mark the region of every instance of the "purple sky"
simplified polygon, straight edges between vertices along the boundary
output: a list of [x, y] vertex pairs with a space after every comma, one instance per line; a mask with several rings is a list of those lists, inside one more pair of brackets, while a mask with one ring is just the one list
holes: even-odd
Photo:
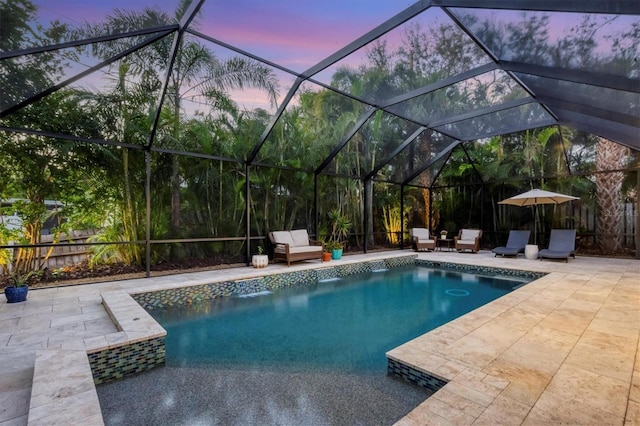
[[[412, 4], [414, 0], [325, 0], [321, 3], [304, 0], [207, 0], [202, 8], [198, 21], [198, 30], [206, 34], [297, 71], [303, 71]], [[40, 19], [45, 22], [55, 19], [77, 25], [86, 21], [97, 22], [117, 8], [141, 10], [145, 7], [156, 6], [172, 14], [177, 5], [178, 0], [117, 0], [103, 1], [71, 0], [35, 0], [40, 9]]]
[[[413, 4], [415, 0], [326, 0], [322, 2], [303, 0], [207, 0], [203, 6], [197, 21], [197, 30], [207, 35], [298, 72], [304, 71]], [[106, 1], [84, 0], [33, 0], [40, 9], [40, 21], [45, 22], [57, 20], [76, 26], [89, 22], [100, 22], [115, 9], [121, 9], [141, 11], [145, 7], [157, 7], [172, 15], [178, 4], [178, 0], [112, 0]], [[576, 25], [579, 15], [560, 14], [554, 17], [550, 38], [562, 37], [571, 25]], [[474, 10], [479, 16], [488, 17], [495, 22], [509, 19], [520, 20], [519, 12], [500, 11], [496, 12]], [[433, 8], [418, 17], [425, 29], [435, 19], [440, 21], [449, 19], [437, 8]], [[404, 30], [400, 27], [385, 37], [389, 44], [397, 46]], [[265, 105], [265, 99], [256, 92], [246, 90], [243, 97], [254, 98], [253, 104]], [[342, 63], [356, 64], [363, 61], [363, 51], [346, 58]], [[293, 77], [287, 75], [281, 78], [281, 96], [285, 93]], [[327, 82], [336, 68], [331, 67], [317, 76], [321, 80]], [[218, 46], [208, 45], [219, 57], [231, 54]], [[623, 17], [611, 26], [613, 31], [620, 24], [636, 17]], [[609, 50], [601, 38], [601, 48]]]
[[[307, 0], [206, 0], [197, 19], [197, 30], [212, 37], [298, 72], [304, 71], [414, 3], [415, 0], [325, 0], [321, 2], [311, 2]], [[76, 0], [33, 0], [39, 7], [40, 22], [56, 20], [76, 26], [89, 22], [99, 22], [116, 9], [141, 11], [146, 7], [157, 7], [173, 15], [179, 0], [120, 0], [98, 1]], [[243, 92], [234, 94], [234, 100], [252, 109], [257, 106], [269, 109], [265, 94], [247, 87]], [[278, 72], [281, 83], [280, 97], [284, 96], [294, 77]], [[98, 80], [99, 75], [93, 75], [82, 80], [98, 88], [106, 82]], [[220, 58], [232, 54], [219, 46], [208, 45]]]

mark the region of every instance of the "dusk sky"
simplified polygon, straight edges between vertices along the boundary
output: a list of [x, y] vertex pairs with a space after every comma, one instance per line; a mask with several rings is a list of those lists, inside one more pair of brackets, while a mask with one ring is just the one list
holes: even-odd
[[[206, 34], [297, 71], [306, 69], [393, 16], [412, 4], [413, 0], [350, 0], [346, 1], [328, 0], [313, 2], [302, 0], [279, 0], [275, 1], [259, 0], [207, 0], [202, 8], [198, 21], [198, 30]], [[49, 21], [54, 19], [76, 25], [86, 22], [98, 22], [115, 9], [141, 10], [145, 7], [156, 6], [172, 14], [178, 4], [177, 0], [113, 0], [102, 2], [79, 0], [36, 0], [36, 4], [40, 7], [40, 17], [42, 21]]]
[[[416, 0], [326, 0], [322, 2], [313, 2], [306, 0], [207, 0], [201, 9], [195, 29], [202, 33], [296, 72], [302, 72], [413, 4]], [[39, 9], [41, 23], [57, 20], [74, 26], [100, 22], [116, 9], [141, 11], [146, 7], [156, 7], [173, 15], [179, 0], [117, 0], [103, 1], [71, 0], [34, 0]], [[567, 31], [580, 22], [582, 15], [562, 13], [553, 16], [549, 35], [550, 39], [566, 37]], [[639, 19], [635, 17], [619, 17], [600, 31], [599, 49], [606, 53], [611, 49], [603, 35], [611, 35], [623, 28], [630, 28], [630, 21]], [[491, 21], [505, 23], [509, 21], [522, 19], [521, 11], [484, 11], [476, 9], [473, 14], [485, 17]], [[267, 102], [263, 93], [246, 87], [243, 93], [236, 93], [236, 100], [250, 107], [259, 105], [264, 108]], [[353, 66], [364, 62], [364, 54], [361, 50], [317, 75], [316, 79], [328, 83], [336, 67], [346, 63]], [[450, 20], [439, 8], [431, 8], [417, 18], [425, 29], [434, 22]], [[396, 48], [402, 38], [403, 28], [399, 27], [385, 36], [389, 49]], [[294, 77], [274, 69], [281, 83], [280, 96], [284, 96]], [[236, 54], [216, 45], [203, 41], [218, 57], [225, 58]]]
[[[207, 0], [201, 9], [197, 21], [196, 30], [214, 38], [297, 72], [302, 72], [387, 20], [414, 3], [414, 0], [350, 0], [346, 1], [326, 0], [322, 3], [299, 0]], [[147, 7], [156, 7], [173, 15], [179, 0], [112, 0], [103, 2], [80, 0], [34, 0], [39, 9], [39, 20], [44, 23], [55, 20], [75, 26], [102, 21], [116, 9], [140, 11]], [[252, 88], [246, 88], [241, 92], [234, 92], [234, 100], [250, 109], [256, 107], [270, 109], [264, 93]], [[292, 75], [275, 71], [281, 83], [280, 100], [284, 96], [294, 79]], [[237, 55], [219, 46], [203, 42], [221, 57]], [[100, 85], [97, 75], [88, 77], [82, 81], [95, 81], [95, 87]], [[316, 77], [329, 79], [331, 70]]]

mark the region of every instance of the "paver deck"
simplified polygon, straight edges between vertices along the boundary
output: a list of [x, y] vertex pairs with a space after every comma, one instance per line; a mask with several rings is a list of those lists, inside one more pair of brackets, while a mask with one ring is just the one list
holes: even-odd
[[[417, 254], [424, 259], [544, 272], [548, 275], [390, 352], [394, 358], [449, 380], [447, 385], [397, 423], [401, 425], [453, 424], [530, 425], [561, 423], [633, 425], [640, 424], [640, 260], [582, 257], [565, 262], [496, 258], [490, 252], [476, 254], [440, 252]], [[245, 278], [273, 273], [319, 267], [319, 260], [292, 265], [276, 264], [264, 269], [238, 268], [87, 285], [31, 290], [27, 302], [15, 304], [0, 303], [0, 425], [27, 425], [36, 354], [39, 350], [83, 350], [95, 344], [96, 338], [118, 332], [102, 303], [102, 293], [120, 290], [135, 292]], [[344, 257], [339, 262], [355, 262], [412, 253], [407, 250]]]

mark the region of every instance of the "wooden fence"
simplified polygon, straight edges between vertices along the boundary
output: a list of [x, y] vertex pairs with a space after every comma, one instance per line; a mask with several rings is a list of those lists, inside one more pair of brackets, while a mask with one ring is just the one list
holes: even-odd
[[[52, 247], [43, 247], [39, 248], [40, 256], [38, 263], [43, 268], [55, 269], [82, 263], [87, 260], [88, 252], [88, 247], [84, 244], [87, 238], [96, 234], [97, 230], [83, 230], [79, 231], [74, 231], [69, 235], [63, 234], [58, 237], [58, 245]], [[43, 235], [41, 238], [41, 243], [46, 244], [54, 243], [54, 235]], [[17, 247], [14, 251], [14, 258], [18, 251]], [[47, 255], [50, 249], [52, 251], [47, 258]], [[2, 271], [0, 266], [0, 272]]]

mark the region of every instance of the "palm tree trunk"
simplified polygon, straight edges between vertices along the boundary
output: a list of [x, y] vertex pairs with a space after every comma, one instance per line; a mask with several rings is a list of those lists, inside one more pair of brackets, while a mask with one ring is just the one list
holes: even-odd
[[611, 171], [620, 169], [624, 166], [624, 162], [628, 148], [600, 137], [597, 147], [596, 158], [596, 168], [599, 173], [596, 174], [596, 191], [598, 207], [598, 213], [596, 231], [600, 249], [605, 255], [622, 251], [622, 231], [624, 207], [621, 201], [622, 183], [624, 176], [623, 172]]

